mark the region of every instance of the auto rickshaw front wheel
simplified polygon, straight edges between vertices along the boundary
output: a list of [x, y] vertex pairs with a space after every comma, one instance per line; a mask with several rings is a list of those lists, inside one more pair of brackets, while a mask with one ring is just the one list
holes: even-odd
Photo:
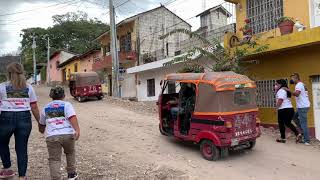
[[82, 97], [78, 96], [77, 99], [78, 102], [82, 102], [86, 99], [83, 97]]
[[220, 149], [215, 146], [211, 140], [203, 140], [200, 145], [200, 150], [202, 155], [206, 160], [213, 161], [217, 161], [221, 156]]

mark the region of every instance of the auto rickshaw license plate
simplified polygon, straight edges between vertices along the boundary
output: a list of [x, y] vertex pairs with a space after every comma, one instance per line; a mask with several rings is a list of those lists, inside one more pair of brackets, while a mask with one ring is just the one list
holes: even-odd
[[232, 139], [231, 142], [231, 146], [237, 146], [239, 144], [239, 140], [237, 139]]

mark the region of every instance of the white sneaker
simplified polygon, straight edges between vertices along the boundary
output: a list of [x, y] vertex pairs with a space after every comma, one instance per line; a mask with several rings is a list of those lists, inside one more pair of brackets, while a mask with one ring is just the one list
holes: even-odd
[[310, 143], [306, 142], [305, 141], [304, 145], [308, 146], [312, 145]]

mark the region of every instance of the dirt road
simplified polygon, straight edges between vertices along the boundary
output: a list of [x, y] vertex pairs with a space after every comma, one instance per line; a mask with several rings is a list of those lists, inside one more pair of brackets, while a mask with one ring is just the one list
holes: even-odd
[[[141, 111], [141, 107], [127, 109], [128, 105], [124, 103], [124, 108], [108, 100], [79, 103], [75, 102], [71, 97], [66, 98], [73, 103], [76, 109], [82, 130], [81, 137], [77, 144], [78, 161], [79, 171], [82, 180], [129, 179], [193, 179], [254, 180], [320, 180], [320, 146], [316, 145], [308, 147], [300, 144], [296, 144], [292, 141], [286, 144], [278, 144], [274, 142], [275, 136], [268, 133], [264, 135], [258, 140], [256, 148], [252, 151], [247, 151], [233, 152], [229, 158], [215, 162], [210, 162], [203, 159], [200, 154], [198, 146], [179, 142], [175, 140], [161, 136], [158, 130], [158, 123], [157, 114], [152, 114]], [[44, 180], [48, 179], [48, 171], [46, 146], [43, 135], [38, 134], [35, 124], [30, 141], [29, 152], [30, 156], [29, 163], [29, 175], [31, 180], [39, 179]], [[38, 88], [37, 91], [40, 101], [41, 106], [49, 101], [47, 97], [48, 89], [44, 88]]]

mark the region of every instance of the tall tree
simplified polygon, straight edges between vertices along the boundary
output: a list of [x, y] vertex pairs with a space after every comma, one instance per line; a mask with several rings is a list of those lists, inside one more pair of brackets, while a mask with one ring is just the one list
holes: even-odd
[[63, 49], [67, 49], [72, 52], [78, 53], [80, 54], [90, 49], [99, 47], [98, 43], [93, 41], [96, 37], [109, 29], [109, 26], [97, 19], [89, 19], [87, 13], [79, 11], [77, 12], [70, 12], [63, 15], [56, 15], [52, 17], [54, 24], [53, 26], [46, 29], [40, 28], [33, 28], [23, 29], [21, 34], [22, 38], [21, 44], [22, 50], [22, 55], [25, 67], [29, 75], [32, 73], [32, 51], [31, 47], [32, 43], [32, 37], [34, 33], [37, 40], [37, 44], [36, 55], [38, 63], [46, 63], [47, 44], [46, 37], [49, 36], [51, 45], [51, 53], [57, 50]]

